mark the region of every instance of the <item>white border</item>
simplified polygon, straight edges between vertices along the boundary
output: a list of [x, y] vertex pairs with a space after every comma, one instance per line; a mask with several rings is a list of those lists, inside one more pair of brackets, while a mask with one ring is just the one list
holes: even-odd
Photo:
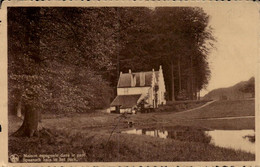
[[[123, 7], [130, 6], [140, 6], [138, 7], [146, 6], [150, 7], [159, 6], [200, 6], [198, 7], [208, 6], [212, 8], [216, 8], [220, 6], [232, 7], [248, 5], [252, 10], [247, 12], [256, 12], [256, 14], [259, 14], [259, 5], [257, 2], [247, 1], [228, 2], [216, 1], [129, 1], [131, 0], [123, 1], [112, 0], [106, 1], [38, 1], [20, 1], [16, 0], [14, 1], [3, 1], [0, 11], [0, 20], [3, 20], [0, 24], [0, 38], [1, 42], [0, 49], [0, 60], [1, 64], [0, 68], [1, 72], [0, 83], [0, 104], [1, 108], [0, 113], [0, 123], [2, 126], [2, 132], [0, 132], [0, 166], [60, 166], [129, 166], [189, 166], [255, 166], [260, 165], [259, 159], [260, 161], [259, 152], [260, 146], [258, 140], [260, 138], [259, 129], [260, 131], [259, 114], [259, 97], [260, 99], [259, 90], [260, 66], [260, 47], [258, 51], [258, 57], [256, 73], [256, 104], [255, 108], [256, 114], [255, 118], [256, 126], [256, 161], [227, 161], [223, 162], [219, 161], [207, 162], [206, 161], [200, 162], [130, 162], [111, 162], [103, 163], [99, 162], [91, 163], [84, 162], [78, 163], [28, 163], [8, 163], [8, 149], [7, 126], [8, 128], [7, 119], [7, 51], [7, 7], [32, 6], [48, 6], [55, 7], [53, 6], [66, 7], [72, 6], [75, 7], [97, 7], [110, 6], [108, 7], [119, 6]], [[258, 46], [260, 46], [260, 28], [259, 27], [258, 34]], [[259, 22], [255, 23], [260, 27]], [[260, 22], [260, 16], [259, 19]]]

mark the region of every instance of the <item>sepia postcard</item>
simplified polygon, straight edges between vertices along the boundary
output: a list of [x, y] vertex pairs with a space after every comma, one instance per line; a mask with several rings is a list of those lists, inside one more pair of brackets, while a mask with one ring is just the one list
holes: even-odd
[[259, 145], [259, 70], [260, 60], [259, 56], [260, 32], [259, 2], [249, 1], [222, 2], [216, 1], [112, 1], [2, 1], [0, 8], [0, 60], [1, 64], [0, 95], [0, 166], [6, 167], [41, 166], [57, 167], [66, 166], [131, 166], [135, 167], [154, 166], [260, 166]]

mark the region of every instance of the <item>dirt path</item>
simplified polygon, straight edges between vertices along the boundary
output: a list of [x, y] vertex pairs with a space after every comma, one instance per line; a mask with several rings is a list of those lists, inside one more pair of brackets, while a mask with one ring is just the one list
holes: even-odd
[[241, 116], [237, 117], [227, 117], [213, 118], [197, 118], [200, 120], [225, 120], [238, 119], [251, 118], [255, 118], [255, 116]]
[[179, 112], [181, 113], [185, 113], [193, 111], [199, 109], [203, 108], [215, 102], [217, 100], [213, 100], [213, 101], [208, 102], [205, 104], [199, 107], [191, 109], [185, 111]]
[[[255, 116], [249, 115], [245, 116], [247, 115], [243, 116], [223, 116], [225, 115], [217, 117], [216, 116], [214, 117], [215, 116], [212, 117], [208, 116], [210, 117], [195, 118], [191, 118], [189, 119], [198, 120], [229, 120], [242, 119], [246, 119], [255, 118]], [[211, 101], [199, 107], [192, 109], [177, 113], [176, 115], [186, 113], [185, 115], [191, 112], [196, 113], [196, 111], [200, 111], [198, 110], [212, 104], [213, 103], [217, 101], [218, 100], [213, 100], [215, 101]]]

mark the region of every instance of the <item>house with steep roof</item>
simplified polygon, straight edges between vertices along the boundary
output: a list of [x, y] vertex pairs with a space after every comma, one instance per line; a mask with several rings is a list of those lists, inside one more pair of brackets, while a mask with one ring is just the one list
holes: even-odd
[[125, 113], [123, 112], [131, 113], [135, 113], [138, 106], [142, 101], [145, 108], [156, 108], [160, 105], [166, 104], [165, 95], [166, 90], [165, 85], [163, 74], [162, 66], [161, 65], [158, 71], [153, 70], [145, 72], [136, 72], [132, 73], [130, 69], [128, 73], [121, 73], [118, 81], [117, 90], [117, 97], [112, 101], [111, 105], [110, 110], [119, 113]]

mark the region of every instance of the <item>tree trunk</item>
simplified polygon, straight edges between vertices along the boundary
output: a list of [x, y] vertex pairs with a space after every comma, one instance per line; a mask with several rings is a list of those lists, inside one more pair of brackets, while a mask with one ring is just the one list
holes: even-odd
[[182, 89], [181, 82], [181, 71], [180, 60], [180, 56], [179, 54], [178, 65], [178, 71], [179, 85], [179, 93], [180, 93]]
[[174, 101], [175, 101], [175, 94], [174, 81], [174, 72], [173, 59], [171, 62], [171, 82], [172, 80], [171, 89], [172, 87], [171, 94], [172, 92], [171, 96], [171, 100]]
[[25, 114], [22, 126], [12, 135], [17, 136], [28, 136], [26, 137], [38, 136], [38, 132], [40, 129], [38, 128], [38, 124], [40, 120], [40, 112], [32, 107], [31, 106], [27, 106], [26, 108], [25, 106]]
[[192, 55], [190, 58], [190, 90], [191, 88], [190, 93], [190, 100], [193, 100], [194, 99], [194, 95], [193, 80], [193, 68], [192, 59]]
[[[26, 35], [26, 43], [27, 47], [24, 49], [26, 50], [29, 57], [35, 61], [34, 63], [41, 63], [40, 50], [40, 35], [39, 31], [40, 15], [40, 9], [42, 8], [28, 8], [27, 11], [27, 19], [24, 24], [27, 30]], [[31, 102], [26, 103], [28, 104], [20, 103], [24, 100], [20, 99], [17, 110], [19, 116], [22, 108], [24, 111], [24, 118], [23, 123], [19, 129], [12, 135], [17, 136], [26, 136], [31, 137], [37, 135], [38, 137], [38, 132], [40, 129], [39, 123], [41, 116], [40, 118], [40, 113], [38, 109], [32, 105], [27, 105]], [[34, 74], [36, 75], [40, 75], [40, 70], [38, 69], [34, 69]], [[34, 98], [39, 95], [38, 94], [34, 94]]]
[[[120, 75], [120, 64], [119, 51], [117, 51], [117, 79], [119, 79]], [[118, 49], [119, 49], [119, 48], [118, 47]]]
[[193, 81], [194, 85], [194, 89], [195, 87], [194, 91], [193, 95], [194, 93], [194, 100], [199, 100], [197, 98], [199, 97], [197, 96], [198, 94], [197, 81], [197, 79], [194, 83]]

